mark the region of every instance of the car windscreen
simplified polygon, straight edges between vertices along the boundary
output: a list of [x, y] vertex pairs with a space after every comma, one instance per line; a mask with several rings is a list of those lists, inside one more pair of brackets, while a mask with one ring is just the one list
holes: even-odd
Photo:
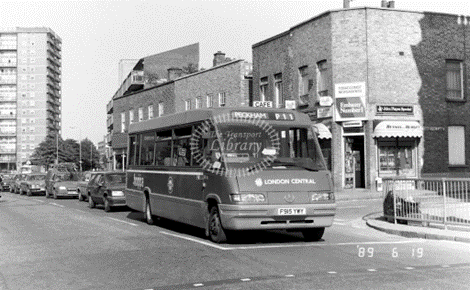
[[126, 179], [126, 178], [125, 174], [106, 174], [105, 177], [107, 182], [111, 184], [116, 184], [125, 183]]
[[27, 180], [32, 181], [38, 181], [45, 180], [45, 175], [32, 175], [28, 177]]
[[81, 179], [80, 175], [76, 173], [69, 173], [65, 174], [57, 175], [57, 180], [60, 181], [80, 181]]

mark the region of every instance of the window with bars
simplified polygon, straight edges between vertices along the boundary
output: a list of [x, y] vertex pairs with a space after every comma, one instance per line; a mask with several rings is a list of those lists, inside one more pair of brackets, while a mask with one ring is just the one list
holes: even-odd
[[260, 79], [260, 101], [266, 101], [267, 99], [268, 80], [268, 78], [267, 77], [264, 77]]
[[219, 106], [222, 107], [226, 105], [226, 93], [224, 92], [220, 93], [219, 94]]
[[464, 100], [463, 87], [463, 70], [462, 61], [458, 60], [446, 60], [446, 95], [447, 99], [454, 100]]
[[284, 106], [283, 93], [282, 74], [280, 73], [275, 75], [274, 74], [274, 79], [275, 99], [275, 107], [279, 108], [283, 108]]

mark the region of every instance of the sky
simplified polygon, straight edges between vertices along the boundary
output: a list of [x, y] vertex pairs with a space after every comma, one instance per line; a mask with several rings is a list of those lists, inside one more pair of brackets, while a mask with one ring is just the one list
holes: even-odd
[[[305, 1], [283, 0], [260, 1], [256, 0], [246, 1], [159, 0], [139, 1], [110, 0], [76, 1], [16, 1], [0, 0], [0, 27], [49, 27], [62, 38], [62, 133], [64, 138], [82, 139], [87, 138], [96, 143], [103, 140], [106, 130], [106, 106], [119, 87], [118, 80], [118, 64], [121, 59], [137, 59], [198, 42], [200, 47], [200, 67], [208, 68], [212, 66], [213, 54], [219, 50], [225, 52], [227, 57], [252, 61], [252, 45], [287, 30], [297, 24], [329, 10], [342, 9], [344, 0], [315, 0]], [[395, 9], [439, 12], [470, 16], [470, 2], [466, 0], [395, 0]], [[380, 7], [381, 0], [353, 0], [349, 7]]]

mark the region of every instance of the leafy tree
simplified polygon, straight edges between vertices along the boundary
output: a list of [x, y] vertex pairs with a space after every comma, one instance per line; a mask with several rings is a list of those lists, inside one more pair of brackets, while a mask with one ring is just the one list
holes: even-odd
[[95, 169], [100, 167], [99, 153], [96, 147], [89, 139], [86, 139], [81, 141], [82, 159], [82, 170], [87, 171]]
[[183, 66], [182, 70], [185, 74], [189, 74], [194, 73], [198, 71], [198, 68], [196, 64], [192, 63], [188, 63], [188, 65], [187, 66]]
[[64, 141], [60, 136], [56, 140], [56, 136], [48, 135], [39, 145], [35, 150], [30, 158], [33, 165], [41, 165], [47, 167], [56, 162], [57, 158], [59, 163], [64, 162], [79, 162], [74, 157], [73, 141], [76, 143], [76, 141], [69, 139]]

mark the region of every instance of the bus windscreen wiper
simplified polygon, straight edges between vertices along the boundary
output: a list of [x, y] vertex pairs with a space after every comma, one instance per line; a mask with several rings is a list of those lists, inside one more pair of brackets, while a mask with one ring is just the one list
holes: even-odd
[[314, 169], [303, 165], [298, 164], [294, 162], [283, 161], [275, 160], [274, 160], [272, 164], [273, 165], [290, 166], [298, 167], [311, 171], [318, 171], [318, 169]]

